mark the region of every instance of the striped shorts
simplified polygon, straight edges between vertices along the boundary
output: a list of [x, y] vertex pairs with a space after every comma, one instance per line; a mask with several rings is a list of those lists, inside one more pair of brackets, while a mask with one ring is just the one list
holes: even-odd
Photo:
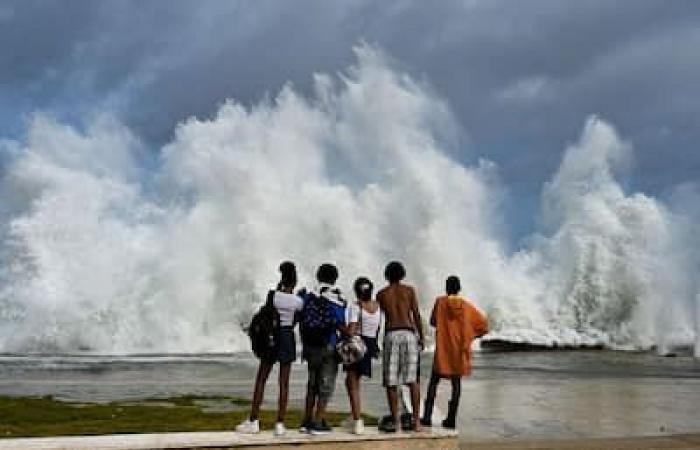
[[388, 387], [403, 385], [418, 381], [419, 349], [418, 340], [415, 333], [409, 330], [401, 329], [389, 331], [385, 334], [383, 353], [383, 386]]

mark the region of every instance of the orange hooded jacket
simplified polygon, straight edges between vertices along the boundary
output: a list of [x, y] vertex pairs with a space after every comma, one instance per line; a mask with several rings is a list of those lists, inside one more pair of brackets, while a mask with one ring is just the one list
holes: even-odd
[[458, 376], [468, 376], [471, 372], [471, 344], [475, 338], [480, 337], [488, 332], [488, 325], [486, 316], [467, 299], [454, 295], [437, 297], [431, 316], [430, 322], [436, 329], [436, 344], [434, 356], [433, 371], [438, 374], [445, 377]]

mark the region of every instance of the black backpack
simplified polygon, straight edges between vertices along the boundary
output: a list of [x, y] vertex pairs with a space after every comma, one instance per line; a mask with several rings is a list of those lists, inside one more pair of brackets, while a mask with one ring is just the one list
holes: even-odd
[[329, 301], [321, 295], [316, 295], [308, 292], [301, 313], [300, 329], [303, 345], [316, 347], [328, 344], [331, 335], [336, 332], [337, 323], [334, 311]]
[[269, 290], [266, 302], [252, 318], [248, 331], [248, 335], [251, 341], [252, 350], [255, 356], [262, 360], [270, 360], [277, 357], [279, 346], [278, 338], [280, 323], [279, 313], [274, 305], [274, 290]]

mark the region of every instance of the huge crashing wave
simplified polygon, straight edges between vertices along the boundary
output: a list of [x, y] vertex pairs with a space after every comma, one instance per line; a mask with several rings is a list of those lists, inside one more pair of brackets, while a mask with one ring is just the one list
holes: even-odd
[[611, 125], [593, 116], [586, 119], [579, 140], [565, 149], [559, 169], [542, 189], [541, 229], [513, 254], [503, 239], [503, 199], [507, 192], [494, 163], [481, 159], [469, 166], [454, 158], [459, 132], [447, 104], [423, 84], [394, 69], [378, 49], [359, 45], [356, 63], [338, 75], [316, 74], [312, 93], [304, 96], [290, 86], [250, 107], [227, 99], [211, 119], [191, 118], [177, 125], [172, 140], [159, 150], [157, 162], [131, 130], [106, 116], [80, 129], [37, 113], [29, 123], [25, 140], [0, 142], [8, 159], [2, 169], [2, 218], [0, 222], [0, 352], [89, 352], [114, 353], [241, 351], [249, 347], [242, 329], [275, 277], [280, 259], [297, 261], [303, 282], [310, 284], [316, 265], [329, 260], [338, 264], [345, 289], [358, 274], [380, 281], [383, 266], [389, 259], [403, 260], [427, 313], [447, 274], [460, 274], [466, 293], [489, 313], [495, 339], [550, 345], [600, 344], [620, 348], [646, 348], [696, 340], [699, 304], [697, 216], [684, 207], [699, 198], [693, 185], [679, 189], [680, 208], [640, 193], [628, 193], [615, 178], [628, 163], [633, 151]]

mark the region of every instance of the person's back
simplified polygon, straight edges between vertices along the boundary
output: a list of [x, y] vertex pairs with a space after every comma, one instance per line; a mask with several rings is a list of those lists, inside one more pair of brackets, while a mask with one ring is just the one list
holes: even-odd
[[399, 425], [398, 394], [398, 386], [403, 385], [409, 386], [413, 411], [412, 428], [417, 431], [421, 429], [417, 413], [420, 403], [419, 373], [420, 363], [420, 353], [423, 348], [424, 338], [418, 302], [413, 288], [401, 283], [406, 273], [402, 264], [395, 261], [389, 263], [385, 269], [385, 278], [390, 284], [377, 294], [377, 300], [385, 317], [385, 328], [383, 358], [383, 384], [386, 388], [391, 414], [393, 420], [383, 429], [387, 431], [395, 431]]
[[314, 292], [303, 293], [305, 305], [301, 312], [302, 338], [304, 346], [303, 353], [307, 362], [308, 376], [304, 418], [299, 430], [313, 434], [322, 434], [332, 431], [325, 421], [325, 413], [328, 402], [333, 395], [338, 368], [335, 350], [339, 332], [345, 331], [346, 303], [335, 283], [338, 277], [338, 270], [333, 264], [321, 264], [317, 272], [318, 289]]
[[475, 337], [481, 336], [487, 332], [488, 328], [484, 315], [469, 301], [457, 295], [450, 295], [437, 298], [431, 319], [436, 330], [434, 361], [434, 371], [444, 377], [459, 376], [468, 376], [471, 371], [471, 345]]
[[279, 314], [280, 318], [280, 327], [289, 327], [293, 328], [295, 324], [295, 318], [297, 314], [303, 308], [303, 300], [301, 297], [290, 292], [275, 291], [273, 301], [273, 303]]
[[[280, 264], [281, 279], [276, 289], [269, 292], [266, 304], [254, 318], [252, 322], [258, 322], [257, 326], [251, 324], [251, 339], [255, 353], [260, 359], [251, 404], [250, 416], [236, 427], [236, 431], [249, 434], [260, 432], [259, 414], [264, 395], [265, 385], [274, 364], [279, 362], [279, 387], [277, 420], [275, 424], [275, 435], [283, 435], [286, 431], [284, 424], [284, 419], [287, 407], [289, 381], [292, 362], [296, 360], [296, 343], [294, 334], [295, 314], [302, 309], [303, 303], [301, 299], [292, 294], [297, 282], [296, 266], [291, 261], [285, 261]], [[266, 310], [267, 317], [260, 315]], [[259, 344], [261, 336], [264, 344]], [[274, 345], [269, 345], [272, 340]], [[268, 323], [264, 325], [266, 319]], [[274, 338], [270, 339], [271, 334]]]
[[436, 345], [434, 355], [433, 366], [424, 406], [424, 411], [421, 423], [427, 426], [432, 426], [432, 411], [440, 379], [447, 378], [451, 380], [452, 388], [452, 394], [448, 406], [447, 416], [442, 423], [443, 427], [455, 429], [456, 425], [456, 417], [461, 395], [461, 377], [471, 374], [471, 345], [474, 338], [480, 337], [488, 332], [488, 324], [485, 315], [469, 301], [458, 295], [461, 289], [461, 282], [457, 276], [449, 276], [446, 281], [446, 295], [437, 298], [430, 319], [431, 325], [436, 328]]
[[340, 296], [340, 292], [333, 285], [321, 283], [316, 291], [305, 291], [299, 294], [303, 299], [303, 306], [300, 314], [301, 318], [300, 329], [305, 356], [309, 351], [317, 351], [319, 347], [334, 346], [337, 339], [337, 327], [343, 322], [344, 302]]
[[361, 377], [372, 378], [372, 360], [379, 355], [379, 348], [377, 342], [381, 317], [380, 305], [372, 300], [373, 286], [372, 282], [366, 277], [359, 277], [354, 284], [354, 289], [357, 299], [357, 303], [347, 308], [347, 322], [349, 326], [349, 334], [359, 335], [365, 346], [365, 351], [361, 358], [353, 363], [344, 365], [346, 373], [346, 385], [352, 413], [350, 425], [353, 433], [362, 435], [364, 428], [364, 423], [361, 416], [361, 398], [360, 391]]
[[380, 290], [377, 296], [377, 300], [385, 315], [385, 329], [388, 331], [404, 329], [413, 331], [417, 331], [417, 327], [413, 313], [414, 309], [414, 305], [418, 305], [413, 287], [399, 283], [394, 283]]

